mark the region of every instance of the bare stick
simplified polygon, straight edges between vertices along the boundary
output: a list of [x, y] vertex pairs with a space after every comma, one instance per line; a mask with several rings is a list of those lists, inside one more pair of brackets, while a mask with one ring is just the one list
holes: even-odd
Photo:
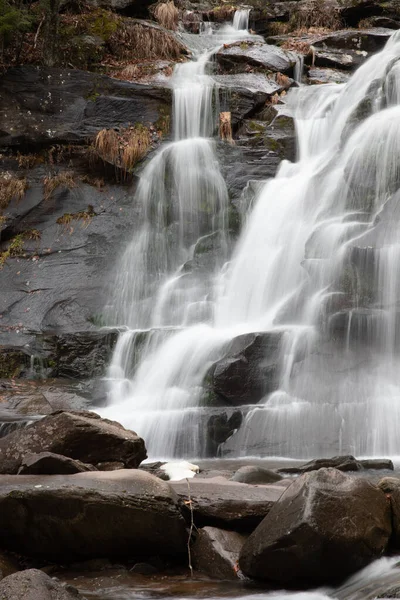
[[186, 482], [187, 480], [188, 490], [188, 501], [185, 501], [185, 504], [189, 506], [191, 518], [191, 520], [189, 532], [187, 545], [188, 555], [188, 565], [191, 573], [191, 577], [193, 577], [193, 569], [191, 559], [191, 551], [190, 544], [194, 526], [193, 505], [191, 497], [191, 492], [190, 487], [189, 480], [187, 477]]

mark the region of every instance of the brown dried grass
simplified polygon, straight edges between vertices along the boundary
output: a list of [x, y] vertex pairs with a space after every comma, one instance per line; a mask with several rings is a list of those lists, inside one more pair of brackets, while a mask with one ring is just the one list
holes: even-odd
[[112, 164], [121, 169], [126, 173], [130, 172], [136, 163], [146, 155], [151, 145], [151, 135], [149, 130], [144, 126], [139, 124], [132, 127], [124, 129], [119, 132], [112, 129], [108, 130], [104, 129], [99, 132], [94, 141], [93, 148], [98, 157], [104, 161]]
[[154, 15], [157, 21], [165, 28], [171, 30], [176, 30], [178, 22], [179, 15], [179, 11], [172, 0], [168, 0], [165, 2], [161, 2], [157, 4], [154, 10]]
[[18, 202], [22, 199], [27, 189], [28, 185], [26, 179], [20, 179], [15, 177], [8, 173], [0, 174], [0, 209], [5, 209], [14, 198]]
[[125, 22], [111, 37], [109, 41], [109, 45], [113, 54], [123, 60], [136, 60], [140, 59], [149, 60], [163, 59], [178, 60], [184, 52], [183, 46], [176, 40], [172, 34], [149, 25]]
[[46, 176], [43, 180], [44, 197], [46, 200], [50, 198], [55, 190], [57, 188], [61, 186], [70, 189], [74, 188], [76, 185], [76, 177], [72, 171], [65, 171], [52, 175]]

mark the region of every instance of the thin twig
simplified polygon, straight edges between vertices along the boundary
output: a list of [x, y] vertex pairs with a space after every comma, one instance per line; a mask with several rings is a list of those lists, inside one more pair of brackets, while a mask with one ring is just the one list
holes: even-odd
[[189, 506], [191, 517], [191, 522], [189, 532], [187, 545], [188, 555], [188, 565], [191, 573], [191, 577], [193, 577], [193, 569], [191, 559], [191, 549], [190, 547], [192, 534], [193, 532], [194, 525], [193, 506], [191, 496], [191, 491], [190, 487], [189, 480], [187, 477], [186, 479], [188, 487], [188, 501], [184, 503]]
[[46, 17], [44, 15], [40, 22], [37, 29], [34, 39], [34, 44], [33, 48], [35, 49], [37, 44], [39, 34], [44, 22]]

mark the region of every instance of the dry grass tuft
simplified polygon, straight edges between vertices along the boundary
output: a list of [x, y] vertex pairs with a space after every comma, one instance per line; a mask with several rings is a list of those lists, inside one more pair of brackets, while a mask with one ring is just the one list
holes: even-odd
[[171, 30], [176, 30], [178, 22], [179, 15], [179, 11], [172, 0], [168, 0], [165, 2], [161, 2], [157, 4], [154, 10], [154, 15], [157, 21], [165, 28]]
[[123, 170], [126, 174], [131, 171], [135, 164], [146, 155], [151, 145], [152, 138], [149, 130], [143, 125], [138, 124], [133, 127], [123, 129], [118, 132], [112, 129], [103, 129], [97, 135], [94, 141], [93, 147], [96, 154], [104, 161], [112, 164]]
[[290, 21], [291, 30], [300, 30], [304, 29], [308, 31], [312, 28], [321, 28], [331, 30], [337, 30], [343, 27], [343, 23], [340, 17], [337, 7], [329, 0], [305, 0], [299, 4]]
[[19, 179], [6, 172], [1, 174], [0, 175], [0, 209], [5, 209], [14, 198], [18, 202], [22, 199], [27, 189], [28, 185], [26, 179]]
[[70, 189], [74, 188], [76, 185], [76, 179], [72, 171], [64, 171], [66, 172], [61, 172], [55, 175], [50, 175], [44, 178], [43, 182], [44, 192], [44, 197], [46, 200], [51, 197], [55, 189], [61, 186]]
[[109, 45], [113, 54], [122, 60], [134, 60], [143, 59], [148, 60], [163, 59], [178, 60], [185, 51], [184, 47], [178, 42], [172, 34], [161, 30], [157, 27], [144, 24], [126, 22], [110, 37]]

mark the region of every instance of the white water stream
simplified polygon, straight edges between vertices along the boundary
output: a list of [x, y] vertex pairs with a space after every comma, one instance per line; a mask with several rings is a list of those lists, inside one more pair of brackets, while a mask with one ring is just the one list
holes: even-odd
[[[211, 364], [223, 355], [225, 344], [240, 333], [285, 330], [279, 390], [249, 409], [243, 425], [221, 449], [233, 455], [265, 454], [307, 458], [349, 451], [357, 455], [400, 454], [400, 363], [398, 359], [400, 283], [400, 223], [394, 220], [400, 208], [400, 112], [400, 36], [395, 33], [381, 53], [369, 59], [346, 84], [293, 88], [287, 99], [296, 123], [299, 159], [295, 164], [283, 161], [275, 178], [264, 184], [231, 258], [228, 227], [229, 199], [210, 137], [217, 121], [218, 95], [214, 81], [206, 74], [210, 57], [223, 42], [247, 35], [230, 27], [218, 35], [198, 60], [177, 66], [172, 80], [174, 92], [174, 142], [163, 147], [142, 173], [135, 201], [143, 207], [143, 223], [121, 261], [116, 282], [115, 321], [130, 328], [119, 340], [109, 372], [110, 404], [101, 414], [116, 419], [144, 436], [151, 457], [198, 456], [204, 452], [205, 422], [210, 409], [201, 406], [202, 382]], [[218, 256], [206, 270], [192, 268], [197, 255], [211, 244]], [[234, 27], [242, 27], [249, 14], [235, 14]], [[140, 354], [139, 365], [133, 369], [134, 357]], [[344, 328], [345, 344], [337, 342]]]

